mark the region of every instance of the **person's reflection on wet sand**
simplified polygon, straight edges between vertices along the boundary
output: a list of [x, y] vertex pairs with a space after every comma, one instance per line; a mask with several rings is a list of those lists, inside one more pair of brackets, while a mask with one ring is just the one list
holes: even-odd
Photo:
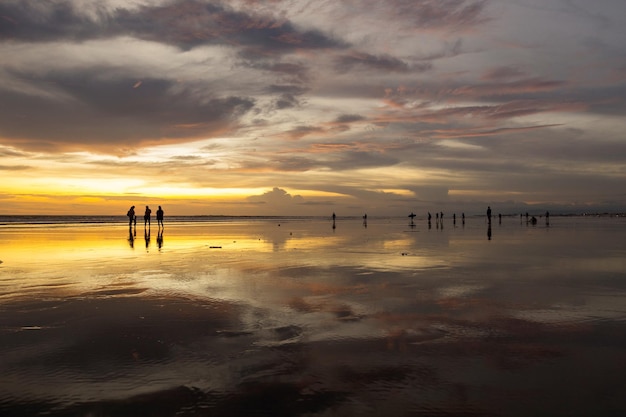
[[132, 226], [129, 226], [129, 236], [127, 240], [128, 240], [130, 248], [134, 248], [134, 236]]
[[487, 234], [488, 240], [491, 240], [492, 236], [492, 231], [491, 224], [489, 221], [488, 226]]
[[147, 250], [149, 248], [151, 236], [150, 235], [150, 228], [148, 227], [144, 232], [145, 246]]
[[161, 249], [163, 245], [163, 229], [162, 229], [158, 232], [157, 239], [157, 245], [159, 249]]

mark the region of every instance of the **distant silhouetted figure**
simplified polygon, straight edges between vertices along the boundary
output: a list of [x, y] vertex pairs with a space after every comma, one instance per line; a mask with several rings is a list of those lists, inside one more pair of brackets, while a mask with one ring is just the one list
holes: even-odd
[[439, 214], [437, 211], [436, 216], [436, 221], [438, 224], [439, 218]]
[[440, 220], [443, 222], [444, 213], [442, 212], [440, 212]]
[[163, 223], [164, 213], [161, 206], [158, 206], [158, 209], [156, 213], [156, 217], [158, 225], [158, 226], [163, 227]]
[[335, 229], [336, 227], [336, 222], [335, 224], [336, 219], [336, 215], [333, 211], [332, 218], [332, 228]]
[[144, 227], [148, 226], [148, 227], [150, 226], [151, 216], [151, 210], [148, 205], [146, 207], [144, 215]]
[[453, 225], [456, 225], [456, 215], [457, 214], [453, 213]]
[[130, 228], [133, 224], [133, 221], [135, 221], [135, 205], [131, 206], [127, 213], [127, 215], [129, 219], [129, 226]]
[[363, 217], [363, 225], [366, 229], [367, 227], [367, 214], [364, 214]]
[[465, 215], [466, 214], [462, 213], [462, 224], [465, 225]]
[[498, 214], [499, 222], [500, 225], [501, 223], [502, 218], [501, 214]]
[[487, 219], [490, 224], [491, 222], [491, 216], [492, 212], [490, 206], [488, 206], [487, 211]]
[[428, 212], [428, 222], [430, 222], [432, 217], [430, 212]]
[[535, 216], [532, 216], [530, 221], [532, 225], [536, 225], [537, 224], [537, 220]]
[[547, 210], [545, 215], [546, 217], [546, 225], [549, 225], [549, 217], [550, 215], [548, 211]]

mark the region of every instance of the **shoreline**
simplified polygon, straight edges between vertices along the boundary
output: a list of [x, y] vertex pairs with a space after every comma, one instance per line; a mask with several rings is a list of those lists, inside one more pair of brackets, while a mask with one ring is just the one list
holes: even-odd
[[[115, 215], [29, 215], [0, 215], [0, 227], [15, 225], [88, 225], [111, 224], [128, 225], [128, 220], [125, 216]], [[298, 221], [331, 221], [331, 215], [319, 216], [240, 216], [218, 215], [186, 215], [182, 216], [170, 216], [165, 218], [165, 223], [183, 224], [192, 222], [201, 223], [216, 223], [246, 221], [252, 222], [279, 221], [287, 222]], [[550, 213], [550, 218], [626, 218], [626, 213], [604, 213], [554, 214]], [[368, 216], [367, 221], [371, 222], [397, 220], [406, 220], [405, 216]], [[337, 221], [362, 221], [362, 216], [337, 216]], [[485, 214], [466, 215], [466, 219], [485, 219]], [[510, 219], [519, 217], [520, 213], [513, 214], [502, 214], [502, 218]], [[414, 223], [427, 221], [427, 214], [415, 218]], [[543, 218], [545, 213], [529, 213], [529, 216]], [[443, 222], [452, 222], [452, 215], [448, 214]], [[460, 215], [457, 215], [457, 223], [461, 222]], [[138, 219], [137, 224], [143, 224], [142, 219]], [[151, 220], [156, 224], [156, 217]]]

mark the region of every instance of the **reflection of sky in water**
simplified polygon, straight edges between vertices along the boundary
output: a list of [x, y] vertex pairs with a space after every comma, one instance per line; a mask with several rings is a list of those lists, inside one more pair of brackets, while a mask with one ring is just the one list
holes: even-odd
[[[574, 303], [569, 299], [578, 291], [588, 300], [592, 289], [602, 292], [602, 282], [626, 271], [626, 259], [619, 227], [597, 229], [595, 219], [553, 219], [551, 227], [530, 227], [507, 218], [504, 225], [495, 225], [492, 240], [487, 241], [482, 220], [468, 221], [465, 227], [429, 229], [420, 225], [414, 229], [399, 221], [371, 221], [366, 229], [357, 220], [340, 222], [334, 231], [328, 222], [304, 221], [177, 224], [169, 225], [163, 235], [162, 247], [158, 248], [156, 227], [152, 229], [147, 250], [143, 226], [138, 227], [132, 248], [127, 240], [127, 227], [107, 225], [80, 227], [26, 227], [1, 230], [0, 251], [3, 259], [0, 297], [8, 298], [22, 296], [19, 288], [30, 291], [58, 289], [69, 293], [106, 288], [111, 285], [142, 287], [153, 293], [187, 294], [200, 298], [217, 298], [271, 308], [298, 305], [301, 311], [319, 310], [323, 304], [346, 304], [361, 315], [400, 306], [421, 298], [459, 303], [463, 300], [484, 298], [499, 302], [541, 303], [541, 307]], [[619, 219], [612, 219], [616, 225], [625, 226]]]
[[[622, 219], [553, 218], [549, 229], [542, 224], [532, 228], [510, 217], [493, 226], [489, 241], [483, 219], [469, 219], [464, 227], [409, 227], [404, 220], [369, 221], [367, 229], [357, 220], [339, 222], [333, 231], [330, 222], [306, 221], [176, 224], [166, 225], [160, 249], [154, 226], [148, 244], [141, 225], [131, 247], [127, 227], [116, 225], [0, 228], [0, 312], [6, 344], [0, 369], [6, 376], [0, 390], [16, 396], [77, 397], [94, 400], [145, 393], [187, 384], [203, 390], [232, 391], [242, 381], [258, 381], [301, 372], [303, 380], [315, 380], [328, 388], [353, 390], [335, 378], [343, 372], [363, 379], [371, 396], [392, 394], [415, 405], [409, 392], [419, 386], [444, 403], [451, 401], [446, 387], [457, 386], [478, 403], [474, 390], [483, 384], [516, 392], [525, 384], [502, 379], [505, 371], [547, 381], [552, 369], [540, 370], [537, 364], [547, 362], [563, 373], [568, 360], [592, 360], [584, 353], [596, 345], [616, 360], [619, 355], [611, 348], [624, 345], [623, 324], [626, 317], [626, 245], [623, 238], [626, 226]], [[373, 371], [378, 367], [406, 368], [411, 377], [391, 388]], [[297, 372], [290, 368], [300, 355], [307, 357]], [[607, 384], [621, 380], [608, 366]], [[25, 341], [29, 334], [40, 341], [31, 345]], [[56, 366], [47, 369], [46, 359]]]

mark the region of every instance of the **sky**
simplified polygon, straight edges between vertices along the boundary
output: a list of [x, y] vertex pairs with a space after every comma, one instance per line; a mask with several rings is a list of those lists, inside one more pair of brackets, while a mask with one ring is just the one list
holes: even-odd
[[626, 211], [626, 2], [622, 0], [265, 0], [0, 0], [0, 214], [82, 214], [125, 215], [129, 206], [162, 205], [167, 215], [342, 215], [396, 216], [411, 212], [484, 213], [488, 204], [496, 213]]

